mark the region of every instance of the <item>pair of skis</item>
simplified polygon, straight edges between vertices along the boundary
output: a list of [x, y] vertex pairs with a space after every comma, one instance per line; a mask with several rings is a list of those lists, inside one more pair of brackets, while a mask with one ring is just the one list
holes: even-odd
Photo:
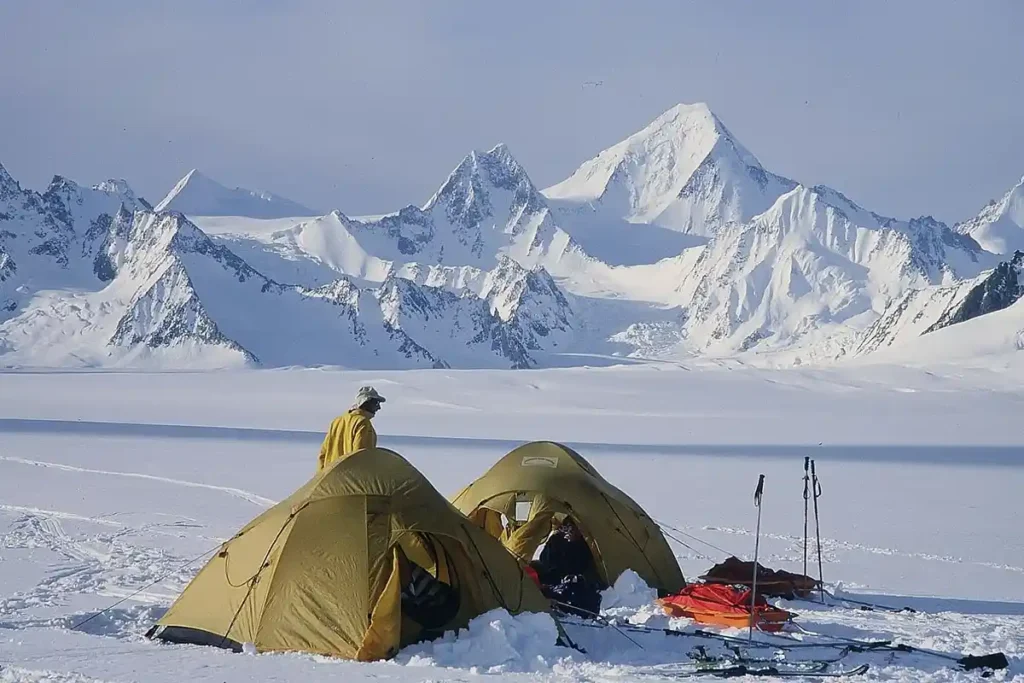
[[839, 662], [849, 653], [849, 649], [845, 648], [841, 650], [838, 656], [832, 658], [790, 661], [776, 657], [768, 658], [754, 657], [743, 652], [738, 645], [726, 645], [732, 651], [732, 655], [720, 656], [708, 656], [702, 646], [698, 646], [696, 656], [690, 655], [697, 660], [697, 667], [693, 672], [687, 671], [678, 672], [683, 676], [702, 675], [724, 677], [759, 675], [781, 677], [821, 677], [834, 678], [861, 675], [869, 669], [867, 663], [850, 669], [830, 670], [830, 666]]
[[668, 673], [658, 671], [657, 675], [673, 678], [705, 677], [710, 676], [720, 678], [732, 678], [750, 676], [767, 676], [775, 678], [843, 678], [864, 675], [869, 669], [869, 665], [863, 664], [854, 668], [829, 671], [827, 662], [812, 666], [742, 663], [712, 667], [699, 667], [695, 669]]

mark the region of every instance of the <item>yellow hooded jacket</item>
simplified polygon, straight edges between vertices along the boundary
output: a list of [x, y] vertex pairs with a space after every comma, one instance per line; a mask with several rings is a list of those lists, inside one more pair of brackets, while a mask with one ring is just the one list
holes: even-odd
[[376, 433], [371, 423], [371, 414], [365, 410], [353, 408], [332, 421], [320, 450], [319, 456], [318, 471], [324, 470], [336, 461], [363, 449], [376, 448], [377, 440]]

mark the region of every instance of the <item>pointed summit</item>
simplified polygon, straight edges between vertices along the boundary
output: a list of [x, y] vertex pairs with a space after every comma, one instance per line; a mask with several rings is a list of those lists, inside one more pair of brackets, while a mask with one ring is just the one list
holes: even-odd
[[196, 169], [192, 169], [181, 179], [162, 201], [155, 206], [156, 211], [176, 210], [188, 215], [227, 216], [243, 216], [255, 218], [279, 218], [318, 215], [315, 211], [285, 198], [263, 191], [254, 191], [241, 188], [229, 188], [204, 175]]
[[8, 172], [1, 162], [0, 164], [0, 200], [7, 200], [20, 193], [21, 189], [19, 184]]
[[126, 180], [122, 179], [108, 179], [97, 184], [93, 185], [92, 189], [99, 191], [123, 196], [133, 198], [137, 197], [134, 192]]
[[1006, 193], [1001, 200], [989, 204], [976, 217], [956, 226], [956, 231], [972, 236], [985, 250], [1002, 255], [1011, 255], [1018, 250], [1024, 250], [1024, 176], [1019, 182]]
[[[536, 231], [543, 221], [547, 208], [543, 198], [524, 169], [503, 143], [486, 152], [474, 151], [467, 155], [423, 208], [424, 213], [432, 214], [435, 225], [450, 223], [450, 231], [460, 244], [479, 258], [486, 252], [492, 253], [498, 249], [497, 244], [485, 249], [485, 243], [494, 242], [496, 234], [518, 237], [525, 231]], [[551, 237], [546, 234], [539, 240], [546, 243]]]
[[515, 192], [521, 199], [528, 200], [539, 193], [523, 167], [514, 157], [505, 143], [500, 143], [487, 152], [473, 151], [458, 164], [441, 187], [424, 207], [425, 212], [440, 203], [450, 204], [455, 203], [459, 205], [461, 213], [484, 209], [488, 201], [488, 188]]
[[793, 182], [767, 172], [753, 155], [737, 141], [705, 103], [677, 105], [656, 118], [651, 124], [583, 164], [567, 179], [545, 190], [545, 197], [572, 205], [587, 204], [633, 223], [654, 223], [674, 230], [702, 235], [711, 235], [724, 223], [748, 219], [771, 206], [775, 198], [793, 187]]

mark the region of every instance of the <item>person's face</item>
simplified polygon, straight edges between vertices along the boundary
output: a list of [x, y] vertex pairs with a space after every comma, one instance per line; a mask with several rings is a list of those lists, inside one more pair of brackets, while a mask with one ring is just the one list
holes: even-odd
[[368, 401], [363, 405], [363, 409], [370, 413], [372, 415], [374, 415], [380, 410], [381, 406], [380, 401], [373, 399]]

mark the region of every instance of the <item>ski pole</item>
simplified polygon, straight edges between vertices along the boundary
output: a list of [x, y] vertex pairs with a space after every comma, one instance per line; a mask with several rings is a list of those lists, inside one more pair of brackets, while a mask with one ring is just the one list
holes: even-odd
[[825, 603], [821, 549], [819, 514], [818, 500], [822, 492], [821, 486], [815, 470], [815, 461], [811, 459], [810, 464], [814, 509], [817, 555], [819, 571], [819, 586], [821, 603]]
[[752, 642], [754, 624], [756, 620], [756, 607], [759, 543], [761, 516], [761, 502], [763, 493], [764, 475], [760, 474], [757, 486], [754, 495], [754, 503], [757, 510], [757, 517], [755, 539], [755, 545], [752, 582], [751, 601], [751, 619], [748, 634], [748, 642]]
[[896, 607], [858, 600], [846, 597], [841, 597], [827, 591], [825, 591], [825, 595], [832, 600], [836, 602], [844, 602], [859, 606], [862, 609], [871, 611], [878, 610], [894, 613], [915, 613], [918, 611], [908, 606]]
[[856, 652], [858, 647], [863, 651], [882, 651], [916, 653], [928, 655], [955, 662], [968, 671], [982, 668], [995, 670], [1008, 668], [1009, 663], [1004, 653], [998, 652], [981, 655], [965, 655], [958, 657], [954, 654], [941, 652], [900, 643], [866, 641], [840, 636], [831, 636], [806, 629], [796, 624], [797, 629], [805, 635], [828, 638], [839, 641], [849, 643]]
[[803, 493], [804, 506], [803, 545], [803, 575], [807, 576], [808, 515], [809, 495], [809, 456], [805, 456], [804, 462]]

